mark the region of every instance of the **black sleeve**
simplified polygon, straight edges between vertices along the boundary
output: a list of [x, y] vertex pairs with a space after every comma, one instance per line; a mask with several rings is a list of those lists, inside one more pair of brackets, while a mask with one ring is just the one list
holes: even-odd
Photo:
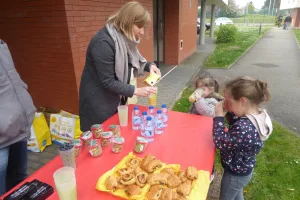
[[145, 66], [144, 71], [149, 72], [150, 72], [150, 65], [152, 64], [156, 65], [155, 64], [151, 62], [147, 62], [147, 64]]
[[100, 39], [93, 45], [92, 50], [92, 56], [95, 63], [96, 69], [101, 83], [104, 88], [111, 92], [116, 93], [120, 95], [128, 97], [132, 97], [134, 93], [135, 87], [129, 84], [121, 82], [121, 81], [115, 79], [115, 53], [112, 46], [108, 41], [104, 39]]

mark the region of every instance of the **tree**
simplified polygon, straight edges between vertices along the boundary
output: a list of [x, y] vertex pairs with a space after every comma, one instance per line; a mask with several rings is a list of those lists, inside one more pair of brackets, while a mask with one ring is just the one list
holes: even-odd
[[220, 17], [229, 17], [233, 18], [238, 16], [238, 9], [239, 9], [234, 0], [229, 0], [228, 5], [227, 7], [221, 8], [220, 9], [217, 13], [217, 16]]
[[251, 3], [249, 3], [248, 6], [248, 14], [254, 14], [255, 10], [255, 8], [253, 4]]

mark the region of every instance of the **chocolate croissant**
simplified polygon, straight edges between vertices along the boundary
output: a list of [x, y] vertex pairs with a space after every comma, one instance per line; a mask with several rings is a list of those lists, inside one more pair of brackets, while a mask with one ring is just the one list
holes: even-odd
[[135, 185], [130, 185], [125, 188], [125, 193], [129, 196], [139, 195], [141, 192], [141, 188], [139, 186]]
[[198, 178], [198, 173], [196, 168], [191, 166], [189, 166], [186, 170], [186, 175], [188, 179], [193, 180], [194, 180]]
[[160, 160], [154, 159], [155, 160], [151, 160], [145, 167], [144, 170], [149, 173], [151, 173], [162, 167], [162, 162]]
[[167, 186], [172, 189], [177, 187], [182, 183], [180, 179], [177, 175], [170, 175], [167, 180]]
[[121, 178], [120, 183], [124, 185], [130, 185], [135, 184], [136, 180], [135, 176], [132, 174], [125, 174], [121, 176]]
[[110, 190], [116, 191], [115, 190], [117, 189], [118, 183], [117, 179], [113, 176], [109, 176], [107, 179], [105, 184], [107, 189]]
[[163, 189], [162, 194], [160, 198], [162, 200], [173, 200], [175, 198], [176, 194], [176, 192], [175, 192], [171, 189], [169, 188], [165, 188], [167, 189]]
[[138, 167], [139, 166], [141, 162], [140, 159], [136, 158], [130, 158], [127, 162], [127, 166], [130, 168], [134, 169]]
[[146, 172], [142, 172], [136, 175], [136, 184], [141, 187], [144, 187], [147, 182], [147, 180], [148, 174]]
[[192, 189], [192, 183], [188, 181], [183, 183], [177, 188], [177, 193], [183, 196], [188, 196], [190, 193]]
[[165, 185], [167, 183], [167, 179], [163, 176], [160, 174], [150, 174], [147, 179], [147, 183], [151, 185]]
[[179, 174], [179, 178], [180, 178], [182, 182], [185, 182], [189, 179], [187, 179], [185, 171], [181, 171]]
[[166, 168], [162, 170], [161, 173], [165, 173], [165, 172], [171, 175], [176, 173], [174, 171], [172, 168]]
[[125, 167], [123, 168], [122, 168], [118, 170], [118, 174], [121, 176], [125, 174], [129, 174], [133, 172], [134, 170], [130, 168]]
[[164, 188], [160, 185], [154, 185], [156, 186], [152, 186], [147, 194], [147, 199], [150, 200], [156, 200], [160, 199], [163, 189]]
[[145, 170], [145, 168], [151, 160], [154, 160], [155, 158], [153, 155], [149, 154], [145, 156], [140, 165], [141, 168]]

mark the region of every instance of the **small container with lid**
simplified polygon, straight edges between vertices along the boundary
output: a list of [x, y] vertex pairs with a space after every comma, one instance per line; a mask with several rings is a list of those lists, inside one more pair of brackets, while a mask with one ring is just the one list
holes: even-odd
[[92, 133], [94, 138], [95, 138], [99, 139], [101, 135], [101, 134], [103, 131], [102, 125], [100, 124], [94, 124], [93, 126], [92, 124], [91, 131]]
[[82, 141], [79, 139], [75, 139], [74, 138], [73, 143], [75, 147], [75, 155], [76, 157], [79, 156], [80, 153], [82, 148]]
[[118, 136], [113, 138], [112, 139], [112, 152], [116, 153], [120, 153], [122, 151], [125, 141], [126, 140], [122, 137]]
[[136, 140], [135, 145], [134, 151], [137, 153], [143, 153], [145, 150], [147, 146], [148, 142], [146, 138], [138, 136]]
[[113, 132], [109, 131], [107, 132], [102, 132], [101, 135], [101, 143], [102, 147], [106, 147], [110, 145], [112, 136], [113, 136]]
[[89, 131], [85, 131], [87, 132], [83, 132], [80, 138], [83, 142], [83, 146], [86, 147], [88, 147], [90, 144], [90, 142], [92, 138], [92, 133]]
[[101, 155], [102, 153], [102, 148], [98, 141], [96, 140], [91, 140], [90, 146], [89, 148], [89, 152], [92, 157], [97, 157]]
[[110, 125], [109, 127], [109, 131], [113, 132], [113, 136], [116, 137], [117, 136], [121, 136], [120, 126], [118, 125], [112, 124], [114, 125]]

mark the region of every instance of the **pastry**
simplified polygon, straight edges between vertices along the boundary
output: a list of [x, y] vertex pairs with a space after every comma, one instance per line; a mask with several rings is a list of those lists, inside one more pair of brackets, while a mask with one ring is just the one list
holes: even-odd
[[139, 195], [141, 192], [141, 188], [139, 186], [135, 185], [130, 185], [125, 188], [125, 193], [129, 196]]
[[177, 187], [182, 183], [180, 179], [177, 175], [170, 175], [167, 180], [167, 186], [172, 189], [176, 188]]
[[129, 174], [133, 172], [134, 170], [130, 168], [125, 167], [123, 168], [122, 168], [118, 170], [118, 174], [121, 176], [125, 174]]
[[189, 179], [187, 179], [185, 171], [181, 171], [179, 175], [179, 179], [180, 178], [182, 182], [185, 182]]
[[176, 194], [176, 191], [175, 193], [172, 189], [168, 188], [165, 188], [167, 189], [163, 189], [160, 199], [163, 200], [173, 200], [175, 198]]
[[152, 186], [147, 194], [147, 199], [150, 200], [156, 200], [160, 199], [163, 189], [163, 186], [159, 185], [154, 185], [156, 186]]
[[113, 191], [117, 189], [118, 183], [117, 179], [113, 176], [109, 176], [107, 179], [105, 184], [107, 189], [109, 190], [113, 190]]
[[194, 180], [198, 178], [198, 173], [196, 168], [191, 166], [189, 166], [186, 170], [186, 175], [188, 179], [193, 180]]
[[151, 173], [162, 167], [162, 162], [160, 160], [154, 159], [155, 160], [151, 160], [145, 167], [144, 170], [149, 173]]
[[138, 166], [138, 167], [134, 169], [134, 174], [136, 175], [144, 171]]
[[136, 175], [136, 184], [141, 187], [144, 187], [147, 182], [147, 180], [148, 174], [146, 172], [142, 172]]
[[150, 161], [155, 159], [155, 157], [153, 155], [149, 154], [145, 156], [141, 163], [140, 167], [143, 169], [145, 169], [146, 166]]
[[135, 158], [131, 158], [127, 161], [127, 165], [129, 168], [133, 168], [133, 169], [137, 168], [140, 164], [141, 163], [140, 159]]
[[177, 193], [183, 196], [188, 196], [190, 193], [192, 189], [192, 185], [191, 181], [189, 181], [182, 183], [177, 189]]
[[187, 200], [187, 198], [183, 196], [176, 193], [173, 198], [172, 200]]
[[163, 185], [167, 183], [167, 179], [165, 177], [160, 174], [150, 174], [147, 179], [147, 183], [151, 185]]
[[161, 173], [165, 172], [171, 175], [176, 173], [174, 171], [172, 168], [166, 168], [162, 170]]
[[135, 183], [136, 181], [136, 179], [134, 175], [132, 174], [125, 174], [121, 176], [121, 178], [120, 183], [124, 185], [131, 185]]

